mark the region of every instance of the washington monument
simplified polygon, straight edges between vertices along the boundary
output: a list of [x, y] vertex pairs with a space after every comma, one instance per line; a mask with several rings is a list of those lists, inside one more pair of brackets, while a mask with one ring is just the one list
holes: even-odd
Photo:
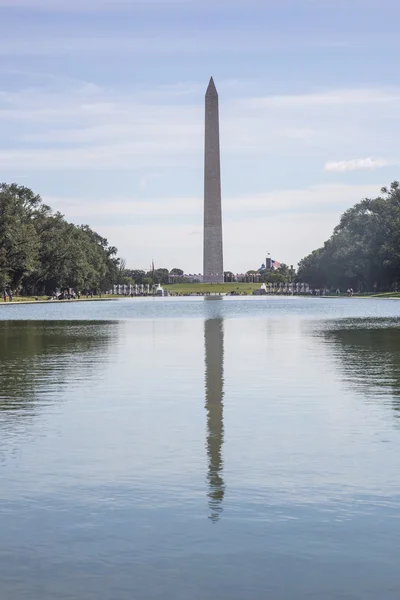
[[220, 154], [219, 127], [219, 117], [218, 94], [212, 77], [205, 95], [205, 161], [204, 184], [204, 238], [203, 261], [203, 282], [208, 283], [224, 283], [222, 234], [221, 193]]

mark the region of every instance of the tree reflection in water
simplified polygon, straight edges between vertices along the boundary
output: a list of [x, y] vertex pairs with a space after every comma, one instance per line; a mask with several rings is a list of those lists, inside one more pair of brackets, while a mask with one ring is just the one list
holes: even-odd
[[359, 324], [342, 322], [337, 324], [338, 328], [324, 332], [324, 338], [329, 343], [334, 344], [333, 348], [336, 356], [340, 359], [341, 366], [344, 372], [344, 379], [367, 397], [389, 396], [395, 411], [400, 417], [400, 329], [393, 322], [366, 320]]
[[108, 345], [116, 330], [116, 324], [107, 322], [25, 321], [2, 321], [0, 325], [0, 413], [29, 412], [40, 402], [51, 401], [54, 393], [66, 384], [72, 387], [77, 380], [88, 377], [95, 370], [101, 367], [101, 355], [106, 359]]

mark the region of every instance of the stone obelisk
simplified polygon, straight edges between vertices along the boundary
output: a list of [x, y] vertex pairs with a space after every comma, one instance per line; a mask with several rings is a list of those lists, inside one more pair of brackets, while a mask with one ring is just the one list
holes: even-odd
[[205, 161], [204, 184], [204, 230], [203, 281], [207, 283], [224, 283], [223, 258], [222, 233], [221, 188], [220, 160], [219, 115], [218, 94], [212, 77], [205, 95]]

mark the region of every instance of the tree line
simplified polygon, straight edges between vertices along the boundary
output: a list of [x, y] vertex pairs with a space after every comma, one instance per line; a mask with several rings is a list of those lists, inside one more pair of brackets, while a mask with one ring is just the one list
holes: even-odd
[[[276, 269], [263, 267], [258, 270], [248, 270], [242, 279], [243, 282], [255, 282], [277, 284], [291, 283], [291, 282], [295, 281], [296, 275], [296, 270], [283, 263]], [[231, 282], [236, 281], [235, 276], [232, 272], [225, 272], [224, 277], [225, 282]]]
[[[176, 283], [200, 283], [200, 279], [196, 281], [193, 277], [189, 280], [184, 274], [183, 270], [178, 268], [174, 268], [170, 271], [166, 268], [160, 268], [148, 271], [125, 268], [124, 262], [122, 259], [120, 271], [115, 283], [128, 285], [131, 284], [146, 285]], [[284, 264], [275, 270], [269, 269], [251, 270], [247, 271], [243, 278], [243, 282], [251, 282], [255, 281], [269, 283], [289, 283], [295, 280], [296, 273], [294, 269]], [[237, 282], [236, 275], [230, 271], [224, 271], [224, 283], [230, 283]]]
[[[170, 271], [166, 268], [152, 269], [148, 271], [137, 269], [126, 268], [124, 259], [122, 259], [117, 277], [114, 283], [124, 285], [134, 284], [141, 285], [151, 285], [174, 283], [189, 283], [188, 279], [184, 277], [184, 271], [178, 268], [174, 268]], [[172, 279], [170, 275], [174, 276]]]
[[321, 248], [315, 250], [300, 261], [297, 280], [305, 281], [312, 287], [327, 287], [343, 289], [352, 288], [361, 292], [372, 291], [387, 291], [398, 290], [400, 283], [400, 184], [395, 180], [389, 188], [383, 187], [380, 196], [373, 199], [365, 198], [343, 214], [332, 235]]
[[94, 231], [87, 225], [77, 225], [67, 222], [61, 213], [55, 212], [28, 188], [15, 183], [11, 184], [0, 183], [0, 287], [18, 293], [33, 295], [51, 294], [56, 289], [73, 288], [77, 290], [107, 290], [112, 286], [118, 273], [120, 260], [117, 256], [117, 248], [108, 245], [107, 240]]
[[[117, 249], [87, 225], [77, 225], [67, 222], [61, 213], [52, 211], [32, 190], [21, 185], [0, 183], [0, 288], [30, 295], [50, 294], [57, 289], [73, 288], [80, 291], [91, 290], [105, 291], [112, 288], [113, 284], [168, 284], [174, 274], [173, 282], [182, 283], [186, 281], [183, 270], [175, 268], [170, 271], [166, 268], [154, 269], [148, 271], [128, 269], [124, 261], [117, 256]], [[296, 281], [306, 282], [313, 288], [352, 288], [359, 291], [386, 291], [400, 289], [400, 184], [396, 180], [388, 187], [381, 188], [381, 195], [373, 199], [365, 198], [344, 213], [330, 238], [322, 246], [300, 261], [297, 273], [286, 265], [282, 265], [277, 271], [263, 270], [246, 272], [248, 277], [256, 275], [258, 281], [269, 283], [282, 283]], [[234, 281], [233, 273], [225, 272], [225, 282]]]

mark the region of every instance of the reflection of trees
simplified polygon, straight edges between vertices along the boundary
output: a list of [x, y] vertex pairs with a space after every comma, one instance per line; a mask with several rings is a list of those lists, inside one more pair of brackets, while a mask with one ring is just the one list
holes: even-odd
[[73, 384], [76, 379], [88, 376], [98, 365], [99, 355], [104, 353], [110, 339], [112, 328], [116, 325], [103, 322], [11, 321], [2, 321], [0, 325], [0, 411], [24, 410], [42, 393], [45, 398], [66, 382], [68, 376]]
[[205, 320], [205, 389], [208, 433], [207, 442], [207, 451], [209, 463], [208, 470], [209, 497], [210, 519], [217, 522], [222, 509], [225, 486], [222, 474], [223, 467], [222, 448], [224, 435], [223, 426], [223, 367], [224, 345], [223, 320], [219, 318]]
[[381, 322], [379, 327], [367, 328], [352, 328], [350, 323], [348, 328], [330, 330], [324, 334], [326, 340], [334, 345], [335, 354], [339, 358], [347, 380], [352, 384], [361, 389], [364, 394], [377, 396], [382, 395], [391, 395], [393, 399], [394, 410], [400, 410], [400, 330], [391, 323], [385, 328], [385, 322]]

